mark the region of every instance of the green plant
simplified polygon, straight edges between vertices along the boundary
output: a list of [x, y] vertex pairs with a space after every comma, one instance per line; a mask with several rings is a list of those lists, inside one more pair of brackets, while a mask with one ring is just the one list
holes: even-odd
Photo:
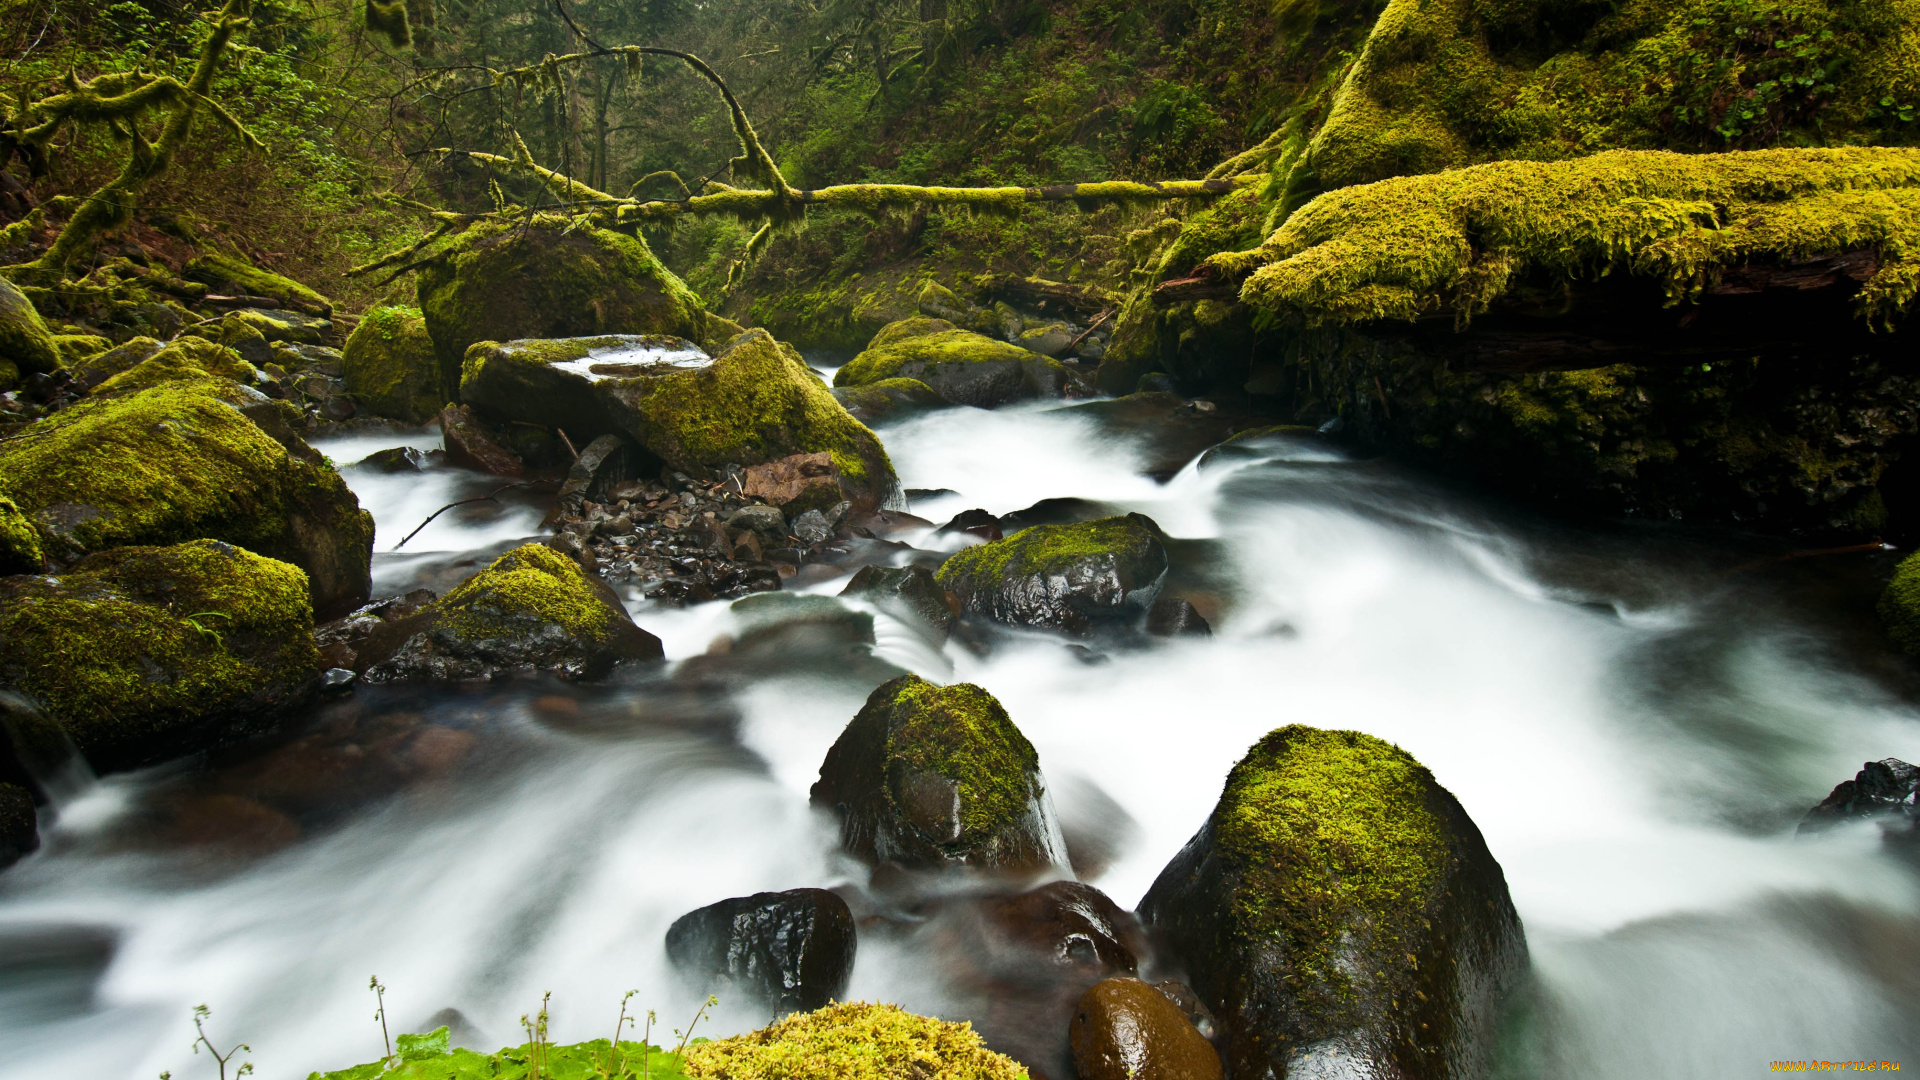
[[[221, 1080], [226, 1080], [228, 1062], [240, 1051], [252, 1052], [250, 1046], [244, 1043], [235, 1044], [223, 1054], [204, 1031], [204, 1023], [210, 1016], [210, 1008], [203, 1003], [193, 1008], [193, 1020], [197, 1035], [192, 1047], [194, 1053], [198, 1054], [202, 1045], [216, 1062]], [[249, 1075], [254, 1071], [251, 1061], [242, 1061], [233, 1075], [237, 1078]]]
[[384, 986], [379, 982], [377, 974], [370, 977], [369, 987], [376, 995], [377, 1007], [375, 1017], [381, 1024], [385, 1054], [383, 1060], [391, 1059], [393, 1055], [392, 1044], [389, 1032], [384, 1006]]

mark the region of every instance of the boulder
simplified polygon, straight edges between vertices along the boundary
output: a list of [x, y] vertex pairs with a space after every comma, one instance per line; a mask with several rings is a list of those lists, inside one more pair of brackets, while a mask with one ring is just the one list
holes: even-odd
[[958, 551], [943, 563], [936, 574], [938, 583], [957, 597], [962, 609], [1014, 626], [1054, 629], [1077, 635], [1086, 635], [1101, 624], [1134, 618], [1147, 612], [1157, 596], [1168, 569], [1168, 556], [1158, 537], [1158, 526], [1138, 513], [1075, 524], [1033, 526], [1004, 539]]
[[356, 650], [355, 668], [369, 683], [415, 679], [466, 680], [489, 678], [517, 670], [542, 670], [576, 681], [604, 678], [620, 662], [660, 659], [664, 653], [660, 640], [635, 625], [611, 588], [561, 553], [540, 544], [528, 544], [506, 553], [442, 598], [405, 617], [378, 625]]
[[1050, 810], [1036, 752], [991, 694], [969, 683], [942, 688], [911, 674], [878, 686], [829, 751], [811, 791], [812, 805], [832, 810], [840, 820], [843, 848], [866, 863], [910, 869], [966, 868], [1021, 873], [1066, 866], [1064, 846]]
[[70, 333], [51, 335], [62, 366], [69, 368], [93, 356], [103, 353], [113, 347], [113, 343], [110, 339], [97, 335], [89, 334]]
[[577, 441], [611, 433], [626, 436], [672, 469], [709, 478], [728, 463], [752, 467], [800, 454], [829, 454], [844, 499], [863, 511], [887, 504], [897, 487], [893, 469], [879, 440], [840, 406], [793, 349], [758, 329], [734, 337], [712, 359], [690, 342], [673, 338], [620, 336], [543, 341], [484, 342], [470, 349], [461, 379], [461, 400], [494, 415], [567, 430]]
[[349, 337], [342, 353], [341, 374], [361, 409], [375, 415], [421, 424], [433, 418], [455, 395], [457, 385], [445, 383], [424, 318], [416, 309], [385, 307], [367, 313]]
[[1148, 613], [1146, 628], [1149, 634], [1164, 637], [1190, 636], [1205, 637], [1211, 636], [1210, 625], [1190, 601], [1183, 598], [1163, 595], [1156, 600]]
[[723, 900], [680, 917], [670, 927], [665, 939], [669, 959], [685, 974], [702, 983], [716, 982], [766, 1003], [780, 1013], [818, 1009], [838, 998], [845, 990], [852, 972], [856, 949], [855, 923], [846, 902], [829, 890], [804, 888]]
[[238, 295], [271, 298], [285, 306], [322, 318], [329, 318], [332, 313], [332, 302], [317, 292], [288, 278], [256, 267], [242, 259], [217, 253], [194, 258], [183, 269], [183, 277]]
[[0, 278], [0, 392], [14, 389], [23, 375], [39, 372], [49, 373], [60, 367], [60, 356], [49, 329], [30, 300], [9, 281]]
[[705, 311], [694, 293], [662, 265], [640, 237], [577, 225], [572, 219], [539, 218], [530, 224], [524, 221], [483, 223], [467, 229], [449, 245], [445, 256], [421, 268], [417, 276], [418, 299], [438, 355], [445, 386], [462, 388], [462, 366], [468, 350], [475, 342], [568, 338], [586, 335], [675, 335], [712, 348], [740, 331], [738, 327]]
[[870, 384], [854, 387], [834, 386], [832, 394], [855, 418], [866, 424], [902, 418], [924, 411], [945, 406], [948, 402], [924, 383], [912, 378], [887, 378]]
[[[220, 395], [243, 388], [211, 381], [186, 385], [163, 385], [104, 400], [86, 400], [35, 423], [27, 437], [0, 445], [0, 490], [33, 520], [46, 556], [60, 562], [119, 545], [176, 543], [195, 538], [215, 538], [295, 565], [306, 573], [314, 610], [324, 619], [362, 605], [369, 595], [373, 522], [336, 472], [309, 449], [294, 451], [263, 429], [283, 404], [228, 393], [252, 404], [238, 407]], [[261, 414], [261, 423], [240, 412], [243, 406]], [[304, 447], [290, 431], [283, 437]]]
[[922, 566], [886, 567], [867, 565], [854, 574], [840, 595], [866, 600], [890, 613], [931, 630], [937, 639], [944, 640], [951, 630], [957, 614], [949, 604], [948, 595], [935, 580], [931, 572]]
[[108, 379], [154, 356], [163, 348], [162, 343], [152, 337], [135, 337], [115, 347], [90, 357], [68, 369], [82, 389], [92, 389]]
[[1878, 600], [1877, 611], [1891, 639], [1908, 654], [1920, 655], [1920, 554], [1907, 556], [1898, 563], [1894, 573]]
[[265, 308], [242, 308], [229, 313], [224, 321], [230, 320], [249, 326], [270, 343], [298, 343], [317, 346], [324, 345], [333, 335], [333, 324], [330, 318], [317, 317], [293, 311]]
[[37, 849], [39, 845], [37, 814], [32, 794], [24, 787], [8, 783], [0, 783], [0, 871], [5, 869]]
[[966, 330], [934, 328], [943, 321], [919, 318], [889, 325], [874, 337], [876, 342], [835, 373], [835, 387], [856, 388], [896, 379], [918, 380], [950, 403], [988, 408], [1027, 398], [1062, 396], [1066, 382], [1066, 370], [1056, 361], [1023, 348]]
[[1014, 343], [1025, 349], [1044, 356], [1057, 357], [1066, 352], [1069, 345], [1073, 343], [1077, 334], [1064, 323], [1055, 322], [1022, 331], [1015, 339]]
[[[103, 379], [93, 388], [92, 396], [100, 398], [120, 396], [167, 384], [204, 383], [227, 383], [250, 384], [259, 379], [260, 372], [231, 348], [199, 337], [183, 337], [155, 351], [145, 358]], [[104, 370], [107, 353], [88, 364], [91, 370]]]
[[1126, 396], [1070, 406], [1066, 415], [1091, 418], [1106, 434], [1123, 437], [1143, 449], [1142, 472], [1163, 481], [1174, 476], [1190, 461], [1229, 437], [1244, 422], [1244, 418], [1214, 407], [1211, 402], [1192, 401], [1174, 392], [1137, 392]]
[[1866, 762], [1854, 778], [1836, 786], [1827, 798], [1807, 812], [1796, 831], [1801, 834], [1814, 833], [1850, 820], [1880, 819], [1887, 840], [1920, 844], [1920, 768], [1896, 758]]
[[1527, 970], [1526, 942], [1499, 865], [1457, 800], [1406, 752], [1366, 734], [1293, 726], [1269, 733], [1233, 768], [1211, 817], [1154, 882], [1138, 909], [1150, 928], [1184, 963], [1194, 987], [1221, 1021], [1227, 1070], [1233, 1076], [1287, 1076], [1297, 1069], [1314, 1069], [1313, 1075], [1395, 1076], [1418, 1080], [1483, 1076], [1488, 1071], [1501, 1001]]
[[765, 500], [768, 505], [779, 508], [785, 517], [794, 518], [809, 511], [829, 508], [842, 500], [841, 484], [829, 453], [794, 455], [744, 469], [741, 474], [741, 492], [748, 497]]
[[1221, 1080], [1223, 1073], [1220, 1056], [1182, 1010], [1159, 989], [1136, 978], [1121, 976], [1100, 981], [1084, 993], [1070, 1023], [1069, 1034], [1074, 1064], [1080, 1080]]
[[422, 451], [414, 447], [403, 446], [385, 449], [369, 455], [354, 463], [351, 468], [382, 474], [404, 474], [427, 472], [434, 464], [429, 452]]
[[222, 542], [204, 539], [167, 547], [123, 546], [82, 559], [57, 578], [28, 575], [0, 578], [0, 686], [32, 697], [98, 771], [126, 769], [163, 761], [262, 730], [282, 711], [306, 700], [319, 669], [306, 576], [296, 567]]
[[493, 431], [475, 415], [471, 407], [463, 405], [447, 405], [440, 413], [438, 419], [448, 463], [456, 467], [472, 469], [497, 476], [517, 478], [524, 475], [526, 466], [519, 455], [503, 444]]
[[9, 498], [0, 495], [0, 575], [36, 573], [43, 567], [44, 557], [38, 534], [31, 519]]

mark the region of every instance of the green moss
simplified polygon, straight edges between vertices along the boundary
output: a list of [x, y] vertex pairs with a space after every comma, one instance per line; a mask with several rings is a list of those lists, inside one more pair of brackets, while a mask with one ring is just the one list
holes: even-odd
[[251, 383], [259, 377], [258, 371], [230, 348], [198, 337], [183, 337], [171, 343], [150, 357], [102, 381], [92, 392], [94, 397], [103, 398], [120, 396], [169, 384], [203, 383], [215, 388], [227, 382]]
[[1514, 282], [1544, 274], [1566, 278], [1620, 272], [1665, 280], [1672, 302], [1686, 301], [1717, 280], [1720, 269], [1756, 261], [1800, 259], [1862, 249], [1878, 250], [1880, 266], [1861, 288], [1855, 303], [1862, 316], [1885, 321], [1907, 310], [1920, 281], [1920, 150], [1852, 148], [1696, 155], [1620, 151], [1558, 163], [1501, 162], [1424, 176], [1403, 177], [1330, 193], [1310, 203], [1254, 251], [1217, 255], [1210, 262], [1231, 274], [1254, 270], [1241, 291], [1242, 300], [1263, 310], [1301, 314], [1310, 324], [1411, 319], [1446, 309], [1464, 321], [1507, 293]]
[[270, 313], [259, 309], [242, 309], [228, 314], [222, 321], [227, 324], [238, 323], [249, 327], [269, 342], [298, 342], [308, 344], [323, 344], [333, 332], [331, 320], [314, 317], [305, 317], [293, 312]]
[[10, 499], [0, 494], [0, 576], [39, 572], [45, 559], [37, 531], [25, 513]]
[[[881, 349], [907, 339], [956, 330], [956, 326], [945, 319], [915, 316], [888, 324], [875, 334], [867, 344], [867, 350]], [[933, 282], [928, 282], [929, 287], [935, 287]]]
[[1889, 635], [1898, 646], [1910, 654], [1920, 654], [1920, 555], [1911, 555], [1901, 561], [1878, 601], [1877, 607], [1878, 613]]
[[[486, 1054], [463, 1048], [415, 1047], [411, 1054], [401, 1050], [396, 1061], [371, 1063], [331, 1072], [310, 1074], [308, 1080], [604, 1080], [609, 1074], [636, 1080], [685, 1080], [681, 1058], [657, 1046], [622, 1040], [616, 1053], [606, 1038], [576, 1044], [535, 1046], [528, 1043]], [[446, 1028], [437, 1029], [444, 1041]]]
[[553, 549], [540, 544], [528, 544], [500, 556], [487, 569], [464, 582], [435, 605], [443, 627], [468, 640], [517, 635], [523, 631], [522, 621], [530, 615], [559, 626], [576, 638], [596, 643], [605, 641], [612, 626], [613, 615], [576, 563]]
[[964, 330], [947, 330], [900, 339], [865, 351], [837, 371], [834, 381], [835, 386], [860, 386], [898, 377], [926, 378], [929, 370], [946, 365], [966, 365], [988, 363], [1019, 363], [1033, 359], [1035, 354], [1018, 346]]
[[377, 308], [367, 313], [344, 345], [342, 367], [345, 383], [359, 405], [372, 414], [419, 423], [429, 420], [456, 396], [453, 387], [445, 386], [425, 319], [416, 308]]
[[332, 301], [304, 285], [282, 276], [256, 267], [240, 259], [215, 252], [190, 261], [183, 270], [184, 276], [192, 280], [223, 287], [231, 287], [241, 294], [273, 298], [324, 317], [332, 313]]
[[1080, 561], [1105, 556], [1134, 557], [1154, 538], [1133, 516], [1116, 516], [1083, 523], [1034, 526], [997, 541], [964, 549], [947, 558], [936, 573], [936, 579], [947, 588], [964, 579], [989, 582], [1025, 577], [1058, 575]]
[[989, 836], [1024, 817], [1034, 794], [1030, 777], [1038, 768], [1037, 753], [992, 694], [971, 683], [942, 687], [910, 674], [894, 681], [887, 708], [892, 717], [887, 744], [889, 795], [898, 798], [890, 783], [896, 775], [892, 761], [954, 781], [960, 792], [962, 836], [974, 838]]
[[5, 372], [0, 372], [0, 383], [14, 381], [22, 373], [51, 372], [59, 366], [60, 356], [49, 330], [34, 304], [10, 281], [0, 278], [0, 362], [15, 368], [12, 380], [4, 378]]
[[198, 540], [170, 547], [122, 547], [86, 558], [57, 578], [9, 578], [0, 618], [0, 677], [33, 697], [98, 767], [121, 767], [167, 755], [159, 745], [180, 732], [200, 727], [208, 716], [243, 711], [275, 686], [282, 697], [293, 692], [318, 670], [307, 577], [299, 568], [216, 541]]
[[1443, 823], [1428, 806], [1432, 775], [1405, 751], [1366, 734], [1291, 725], [1268, 734], [1233, 768], [1209, 824], [1219, 851], [1235, 860], [1244, 875], [1231, 911], [1233, 936], [1253, 942], [1273, 940], [1287, 951], [1301, 987], [1339, 997], [1348, 992], [1350, 974], [1340, 964], [1343, 932], [1366, 932], [1373, 955], [1396, 955], [1394, 944], [1422, 924], [1429, 894], [1445, 869], [1449, 849]]
[[892, 1005], [842, 1002], [811, 1013], [791, 1016], [757, 1032], [688, 1047], [685, 1055], [687, 1076], [732, 1080], [893, 1080], [900, 1077], [923, 1077], [945, 1080], [1023, 1080], [1027, 1072], [1011, 1059], [987, 1049], [971, 1026], [914, 1015]]
[[114, 345], [110, 339], [96, 335], [86, 334], [54, 334], [52, 339], [63, 366], [70, 367], [88, 358], [111, 349]]
[[154, 338], [142, 336], [133, 338], [104, 352], [95, 355], [69, 368], [75, 379], [87, 385], [95, 386], [143, 361], [152, 357], [162, 349], [162, 344]]
[[947, 404], [943, 398], [924, 383], [915, 379], [891, 378], [858, 387], [834, 389], [834, 396], [854, 415], [870, 422], [909, 412], [940, 407]]

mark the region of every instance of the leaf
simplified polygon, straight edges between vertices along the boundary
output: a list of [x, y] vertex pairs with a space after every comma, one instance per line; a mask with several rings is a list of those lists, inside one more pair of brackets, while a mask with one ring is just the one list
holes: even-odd
[[451, 1053], [449, 1028], [444, 1025], [428, 1033], [420, 1034], [400, 1034], [396, 1039], [398, 1053], [402, 1062], [411, 1062], [447, 1056]]

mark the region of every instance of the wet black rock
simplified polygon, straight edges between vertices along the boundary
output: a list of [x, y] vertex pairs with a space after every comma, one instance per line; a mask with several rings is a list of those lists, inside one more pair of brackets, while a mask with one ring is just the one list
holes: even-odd
[[901, 669], [872, 655], [875, 640], [872, 614], [854, 609], [831, 597], [770, 590], [745, 597], [730, 606], [738, 629], [734, 637], [717, 640], [704, 655], [687, 659], [676, 671], [681, 678], [732, 677], [763, 679], [775, 673], [816, 674], [826, 673], [871, 685], [899, 676]]
[[1074, 1065], [1080, 1080], [1220, 1080], [1223, 1065], [1213, 1046], [1170, 998], [1157, 987], [1124, 975], [1099, 982], [1083, 994], [1069, 1026]]
[[1143, 379], [1142, 392], [1069, 407], [1069, 414], [1095, 419], [1104, 431], [1132, 438], [1149, 449], [1150, 458], [1144, 462], [1144, 473], [1164, 481], [1179, 472], [1188, 462], [1250, 422], [1244, 416], [1214, 407], [1212, 402], [1192, 401], [1172, 392], [1170, 383], [1165, 389], [1149, 390]]
[[1140, 825], [1115, 799], [1091, 780], [1073, 773], [1053, 777], [1053, 802], [1073, 871], [1083, 882], [1096, 880], [1137, 842], [1141, 834]]
[[850, 909], [838, 895], [822, 889], [806, 888], [728, 899], [677, 918], [666, 934], [667, 956], [682, 973], [726, 997], [727, 990], [747, 994], [782, 1013], [819, 1009], [844, 994], [856, 956], [856, 935]]
[[728, 516], [727, 525], [738, 530], [749, 530], [767, 540], [784, 540], [786, 533], [786, 522], [784, 514], [777, 507], [755, 504], [737, 509]]
[[354, 468], [387, 474], [418, 473], [428, 471], [434, 464], [428, 452], [412, 447], [402, 446], [381, 450], [367, 456], [354, 464]]
[[1147, 617], [1146, 629], [1149, 634], [1165, 637], [1190, 636], [1211, 636], [1211, 627], [1201, 614], [1189, 601], [1181, 597], [1163, 596], [1156, 600]]
[[1487, 1074], [1504, 999], [1528, 969], [1524, 936], [1500, 867], [1459, 802], [1405, 751], [1364, 734], [1292, 726], [1270, 733], [1234, 768], [1212, 816], [1158, 877], [1138, 909], [1152, 931], [1185, 964], [1193, 986], [1221, 1021], [1227, 1071], [1234, 1076], [1378, 1076], [1422, 1080], [1462, 1080]]
[[1797, 829], [1800, 834], [1815, 833], [1847, 821], [1879, 818], [1887, 841], [1911, 848], [1913, 854], [1920, 855], [1920, 794], [1920, 768], [1895, 758], [1865, 763], [1854, 779], [1842, 782], [1819, 804], [1808, 811]]
[[895, 615], [927, 627], [942, 641], [950, 631], [956, 617], [945, 592], [935, 580], [932, 572], [920, 566], [888, 567], [868, 565], [854, 574], [840, 595], [866, 600]]
[[974, 536], [989, 542], [1001, 540], [1004, 535], [998, 518], [986, 510], [977, 508], [961, 512], [939, 528], [937, 534], [961, 533]]
[[556, 502], [555, 519], [564, 514], [578, 514], [588, 498], [604, 499], [616, 485], [636, 478], [643, 456], [639, 448], [617, 435], [608, 434], [597, 437], [579, 451], [578, 457], [572, 464]]
[[38, 848], [37, 817], [33, 797], [26, 788], [8, 783], [0, 783], [0, 869], [5, 869]]
[[1000, 529], [1008, 536], [1026, 528], [1038, 525], [1054, 525], [1082, 523], [1113, 515], [1114, 509], [1107, 504], [1074, 497], [1056, 497], [1041, 500], [1024, 509], [1011, 512], [999, 518]]
[[1058, 630], [1079, 636], [1091, 633], [1099, 624], [1127, 622], [1145, 613], [1157, 597], [1170, 565], [1156, 525], [1144, 515], [1131, 514], [1078, 524], [1034, 526], [1009, 538], [960, 551], [944, 561], [936, 576], [941, 586], [955, 595], [963, 609], [1009, 625]]

